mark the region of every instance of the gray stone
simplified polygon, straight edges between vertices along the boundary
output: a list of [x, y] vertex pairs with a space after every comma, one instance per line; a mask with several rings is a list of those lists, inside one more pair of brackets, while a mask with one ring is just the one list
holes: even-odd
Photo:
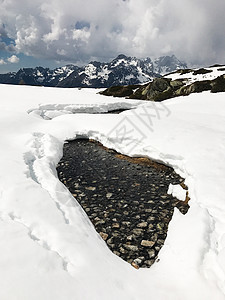
[[153, 233], [155, 234], [152, 236], [151, 235], [151, 240], [155, 242], [158, 240], [158, 236], [157, 233]]
[[129, 235], [128, 237], [127, 235], [127, 240], [131, 241], [133, 239], [133, 235]]
[[111, 238], [107, 240], [107, 244], [112, 245], [113, 243], [113, 237], [111, 237]]
[[134, 252], [138, 251], [138, 246], [133, 245], [123, 244], [123, 247], [128, 250]]
[[118, 256], [120, 256], [120, 253], [118, 251], [114, 250], [113, 253]]
[[118, 232], [112, 232], [112, 236], [115, 237], [120, 237], [120, 233]]
[[152, 223], [148, 225], [148, 227], [149, 229], [153, 229], [154, 227], [154, 225]]
[[127, 251], [122, 247], [120, 247], [119, 250], [122, 254], [125, 254]]
[[134, 228], [136, 229], [133, 229], [133, 233], [138, 236], [142, 235], [143, 233], [143, 229], [138, 228]]
[[130, 226], [131, 222], [127, 221], [123, 221], [122, 224], [128, 226]]
[[105, 224], [105, 221], [104, 220], [100, 220], [95, 223], [96, 226], [101, 224]]
[[142, 240], [141, 243], [142, 246], [147, 247], [153, 247], [155, 243], [154, 241], [144, 240]]
[[144, 256], [140, 257], [139, 257], [135, 259], [134, 258], [134, 262], [138, 265], [140, 265], [143, 261], [145, 258]]
[[151, 250], [147, 250], [148, 254], [150, 259], [155, 257], [155, 250], [153, 249], [149, 249]]
[[107, 199], [110, 199], [111, 198], [113, 194], [111, 193], [107, 193], [106, 196]]
[[112, 226], [112, 228], [119, 228], [120, 226], [120, 224], [118, 223], [113, 223]]
[[143, 262], [148, 266], [150, 266], [154, 264], [154, 260], [147, 260]]
[[92, 186], [88, 187], [85, 187], [86, 190], [95, 191], [96, 189], [96, 187], [90, 187]]
[[100, 232], [100, 235], [104, 241], [106, 241], [108, 237], [108, 234], [103, 232]]
[[144, 228], [148, 226], [148, 223], [146, 222], [142, 222], [138, 224], [137, 227], [140, 228]]
[[154, 222], [156, 218], [152, 216], [151, 216], [149, 217], [148, 217], [147, 221], [150, 222]]
[[159, 245], [163, 245], [164, 244], [164, 240], [160, 239], [158, 239], [157, 242]]

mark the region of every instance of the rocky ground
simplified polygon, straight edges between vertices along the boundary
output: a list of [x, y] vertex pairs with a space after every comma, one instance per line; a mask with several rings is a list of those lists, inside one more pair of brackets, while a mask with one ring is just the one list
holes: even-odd
[[59, 178], [67, 187], [83, 208], [94, 225], [97, 231], [105, 241], [110, 249], [117, 255], [137, 268], [142, 267], [149, 267], [157, 260], [157, 256], [159, 251], [163, 245], [167, 234], [168, 225], [173, 215], [174, 207], [178, 207], [182, 213], [186, 213], [189, 206], [183, 202], [178, 200], [172, 196], [167, 194], [169, 183], [176, 184], [183, 182], [183, 178], [176, 174], [173, 169], [146, 159], [134, 159], [121, 155], [114, 151], [103, 147], [102, 145], [96, 142], [87, 140], [76, 140], [64, 144], [64, 155], [58, 165], [57, 170]]
[[[224, 72], [225, 68], [219, 68], [218, 71], [221, 71], [221, 75], [216, 78], [212, 80], [208, 79], [208, 80], [197, 81], [190, 83], [187, 78], [182, 78], [174, 80], [165, 77], [161, 78], [156, 78], [151, 82], [147, 84], [141, 85], [113, 86], [99, 93], [107, 96], [122, 97], [126, 97], [132, 99], [136, 99], [156, 101], [161, 101], [175, 97], [182, 96], [186, 96], [192, 93], [199, 93], [205, 91], [210, 91], [213, 93], [221, 92], [225, 92], [225, 77]], [[196, 71], [189, 69], [179, 70], [175, 72], [181, 75], [191, 73], [189, 74], [195, 75], [211, 73], [213, 71], [202, 68]]]

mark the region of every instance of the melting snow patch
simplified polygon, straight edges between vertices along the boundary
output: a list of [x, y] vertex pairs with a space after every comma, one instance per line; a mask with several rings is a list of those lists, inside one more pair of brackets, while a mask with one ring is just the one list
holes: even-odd
[[62, 115], [69, 114], [76, 114], [80, 113], [93, 114], [106, 113], [111, 111], [120, 110], [124, 110], [131, 109], [136, 107], [143, 102], [140, 102], [142, 101], [136, 103], [129, 101], [125, 102], [121, 101], [122, 102], [112, 103], [102, 103], [97, 105], [91, 104], [78, 104], [80, 105], [72, 104], [40, 104], [38, 108], [30, 109], [29, 108], [28, 113], [34, 115], [34, 116], [38, 116], [46, 120], [50, 120]]

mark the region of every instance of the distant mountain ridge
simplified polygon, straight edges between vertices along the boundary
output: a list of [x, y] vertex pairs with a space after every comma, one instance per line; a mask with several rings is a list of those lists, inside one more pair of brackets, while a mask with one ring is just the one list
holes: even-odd
[[106, 63], [103, 63], [95, 61], [91, 62], [85, 66], [81, 67], [73, 65], [68, 65], [51, 70], [48, 68], [39, 67], [33, 68], [25, 68], [18, 70], [20, 71], [4, 74], [0, 74], [0, 83], [11, 84], [20, 84], [44, 86], [55, 87], [90, 87], [97, 88], [108, 87], [116, 85], [127, 85], [145, 83], [150, 81], [155, 78], [160, 77], [165, 74], [175, 71], [175, 70], [187, 68], [186, 63], [179, 61], [174, 55], [170, 56], [163, 56], [151, 61], [151, 58], [139, 59], [135, 57], [128, 57], [122, 54], [110, 62]]

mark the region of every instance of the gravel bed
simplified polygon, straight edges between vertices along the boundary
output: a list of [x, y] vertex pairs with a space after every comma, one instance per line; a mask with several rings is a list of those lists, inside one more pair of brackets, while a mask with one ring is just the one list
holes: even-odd
[[85, 139], [79, 139], [64, 144], [64, 154], [57, 167], [58, 177], [67, 187], [83, 208], [92, 222], [96, 229], [113, 253], [130, 263], [136, 268], [143, 267], [149, 267], [157, 260], [157, 256], [159, 251], [163, 245], [167, 235], [168, 225], [173, 215], [174, 207], [178, 207], [183, 214], [187, 213], [189, 205], [167, 194], [169, 184], [178, 184], [182, 183], [184, 179], [174, 172], [172, 168], [144, 159], [133, 159], [119, 154], [113, 150], [105, 148], [99, 143]]

